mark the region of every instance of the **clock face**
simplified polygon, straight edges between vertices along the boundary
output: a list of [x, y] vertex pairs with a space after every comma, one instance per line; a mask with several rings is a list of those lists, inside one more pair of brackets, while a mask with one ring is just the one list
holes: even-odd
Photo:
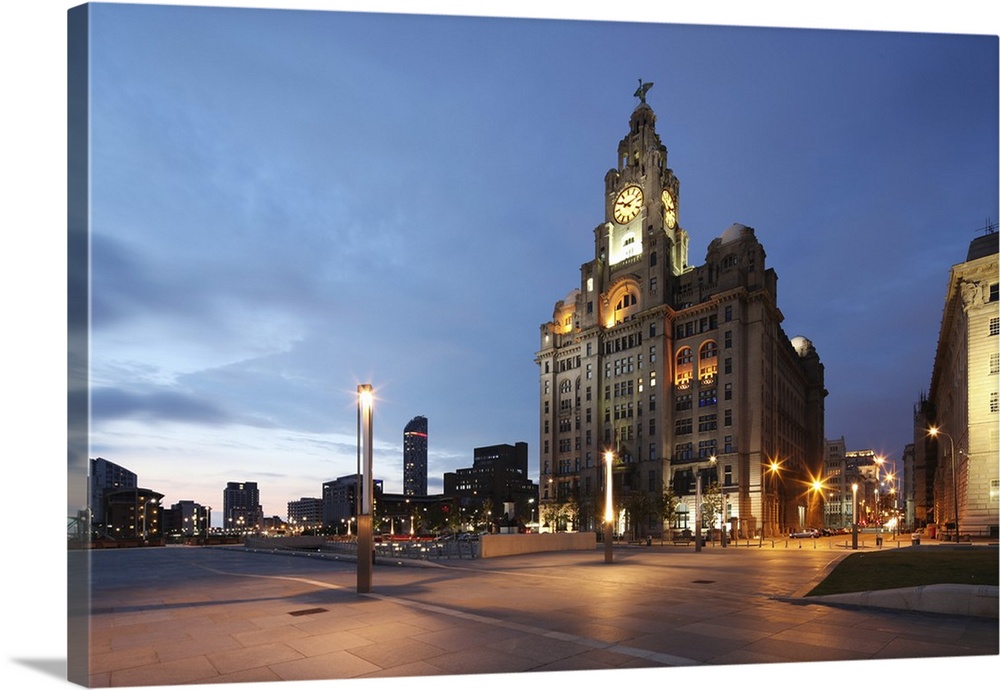
[[628, 223], [637, 216], [641, 208], [643, 201], [643, 196], [642, 191], [639, 186], [631, 185], [622, 190], [617, 197], [614, 203], [613, 210], [613, 216], [616, 222], [620, 224]]
[[676, 225], [676, 208], [674, 200], [669, 190], [663, 190], [661, 197], [664, 209], [664, 219], [668, 228], [673, 229]]

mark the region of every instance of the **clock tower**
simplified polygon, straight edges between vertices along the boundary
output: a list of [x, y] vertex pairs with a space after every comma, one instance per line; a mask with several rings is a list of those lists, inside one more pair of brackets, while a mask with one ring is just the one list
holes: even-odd
[[[552, 319], [540, 325], [540, 347], [534, 358], [539, 367], [540, 476], [540, 522], [552, 529], [597, 530], [602, 524], [606, 456], [612, 456], [611, 478], [616, 505], [615, 532], [643, 536], [694, 528], [699, 509], [697, 486], [707, 487], [722, 505], [712, 524], [742, 536], [777, 535], [822, 515], [801, 493], [785, 490], [822, 473], [824, 373], [819, 357], [808, 338], [788, 339], [777, 303], [777, 273], [766, 265], [766, 255], [754, 229], [735, 222], [710, 242], [702, 265], [688, 265], [689, 237], [681, 225], [679, 181], [667, 162], [667, 150], [656, 131], [656, 115], [645, 99], [652, 84], [641, 82], [627, 132], [618, 144], [616, 165], [604, 175], [603, 220], [593, 230], [593, 258], [580, 266], [580, 284], [554, 306]], [[654, 508], [668, 492], [678, 511], [666, 525]]]
[[563, 504], [573, 496], [581, 504], [573, 521], [588, 524], [597, 507], [584, 504], [602, 488], [601, 464], [605, 453], [611, 449], [618, 465], [614, 481], [620, 490], [658, 491], [663, 482], [664, 428], [655, 422], [658, 392], [667, 380], [670, 342], [667, 330], [675, 281], [688, 270], [688, 236], [679, 223], [679, 182], [667, 163], [667, 150], [655, 129], [656, 115], [644, 98], [652, 83], [641, 83], [635, 95], [640, 99], [630, 118], [628, 131], [617, 147], [617, 165], [606, 173], [604, 183], [604, 220], [594, 230], [594, 258], [581, 266], [580, 286], [556, 305], [552, 321], [542, 325], [541, 348], [536, 357], [542, 376], [541, 502]]

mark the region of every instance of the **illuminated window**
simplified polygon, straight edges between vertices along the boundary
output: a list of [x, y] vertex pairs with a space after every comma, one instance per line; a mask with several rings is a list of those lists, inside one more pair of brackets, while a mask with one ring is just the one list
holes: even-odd
[[676, 371], [675, 384], [678, 388], [685, 389], [689, 387], [691, 379], [693, 375], [693, 350], [689, 347], [684, 347], [679, 350], [676, 357]]
[[704, 383], [711, 384], [717, 372], [717, 344], [713, 341], [706, 341], [701, 347], [699, 351], [699, 379]]
[[634, 305], [637, 303], [637, 299], [633, 293], [630, 292], [623, 295], [616, 306], [616, 310], [621, 310]]

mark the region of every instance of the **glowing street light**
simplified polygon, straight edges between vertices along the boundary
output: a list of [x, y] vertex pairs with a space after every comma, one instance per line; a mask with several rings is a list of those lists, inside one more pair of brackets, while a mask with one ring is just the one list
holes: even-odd
[[780, 463], [775, 460], [771, 460], [764, 470], [762, 481], [761, 512], [762, 512], [759, 547], [762, 547], [767, 514], [767, 503], [771, 503], [776, 523], [777, 503], [777, 496], [775, 495], [773, 501], [769, 501], [770, 497], [767, 488], [768, 483], [767, 478], [769, 473], [772, 477], [771, 483], [773, 488], [774, 477], [778, 475], [780, 471]]
[[373, 404], [373, 392], [371, 384], [360, 384], [357, 389], [358, 397], [358, 470], [357, 497], [359, 504], [357, 515], [358, 519], [357, 532], [357, 592], [362, 593], [370, 592], [372, 584], [372, 570], [374, 558], [372, 512], [374, 493], [373, 489], [372, 428]]
[[885, 462], [885, 458], [881, 456], [876, 456], [874, 460], [876, 464], [875, 504], [875, 517], [876, 539], [876, 546], [882, 546], [881, 526], [879, 493], [881, 465]]
[[857, 551], [858, 545], [858, 523], [857, 508], [858, 510], [857, 497], [858, 485], [856, 481], [852, 485], [852, 493], [853, 497], [852, 504], [852, 549]]
[[937, 426], [931, 426], [927, 433], [932, 437], [943, 436], [949, 440], [951, 455], [951, 468], [954, 503], [955, 539], [958, 543], [959, 533], [959, 512], [958, 487], [956, 479], [956, 457], [953, 437], [942, 431]]
[[605, 499], [604, 522], [605, 563], [613, 563], [612, 534], [612, 522], [615, 516], [614, 513], [612, 491], [612, 468], [614, 457], [612, 451], [606, 451], [604, 456], [605, 460]]

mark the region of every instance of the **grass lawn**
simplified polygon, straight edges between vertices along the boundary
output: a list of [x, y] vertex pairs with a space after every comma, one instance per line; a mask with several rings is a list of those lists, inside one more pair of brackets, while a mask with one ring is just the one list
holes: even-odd
[[934, 584], [975, 584], [998, 585], [998, 549], [991, 547], [973, 547], [945, 548], [936, 547], [924, 549], [914, 548], [898, 549], [852, 554], [840, 562], [825, 580], [806, 595], [813, 596], [920, 586]]

